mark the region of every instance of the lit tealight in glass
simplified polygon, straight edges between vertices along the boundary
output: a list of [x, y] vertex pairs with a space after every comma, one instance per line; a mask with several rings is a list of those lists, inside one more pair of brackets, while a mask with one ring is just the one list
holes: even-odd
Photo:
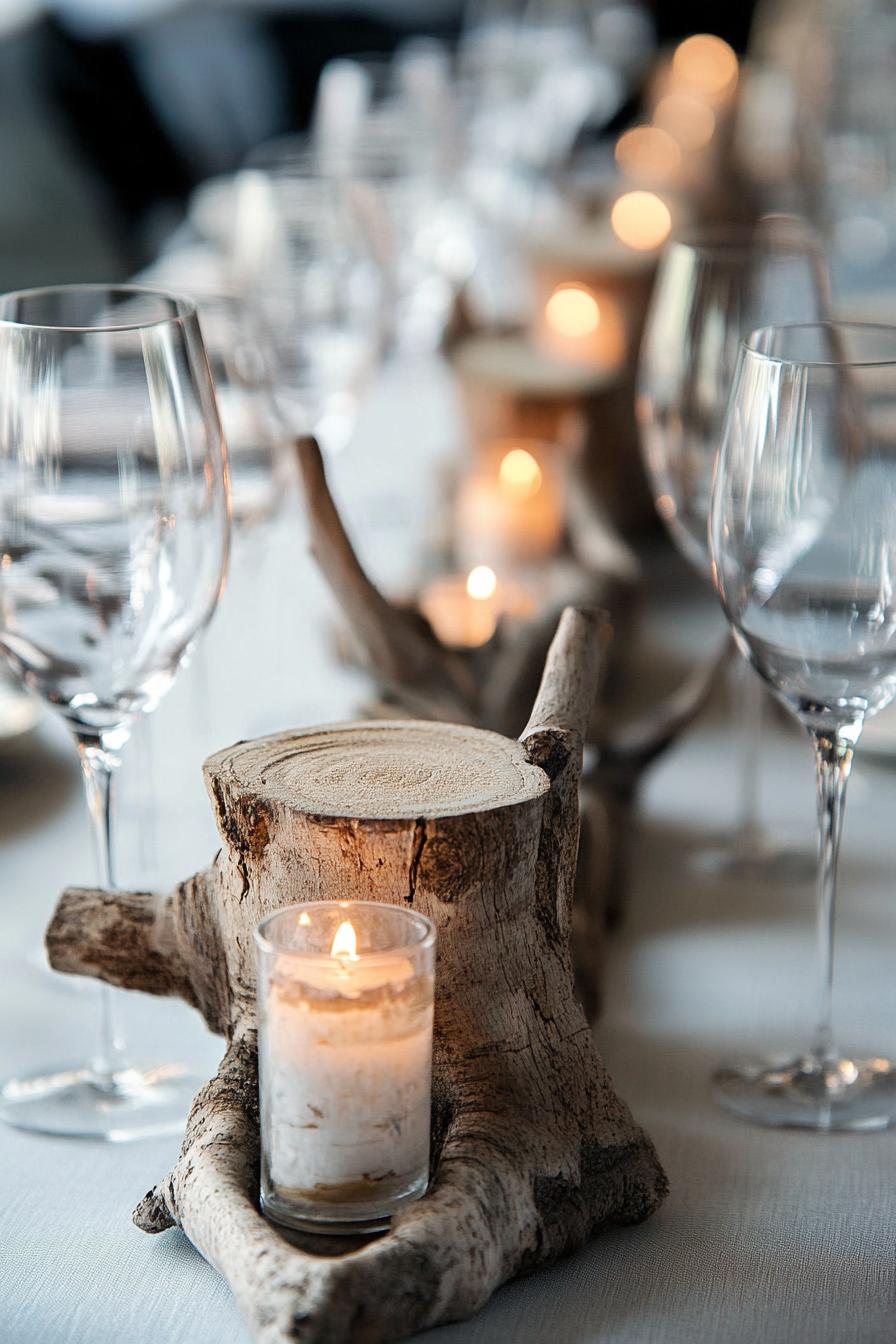
[[273, 1221], [303, 1230], [340, 1233], [383, 1229], [396, 1209], [426, 1192], [429, 1170], [435, 929], [430, 920], [410, 909], [374, 902], [321, 902], [283, 908], [262, 921], [256, 931], [258, 961], [259, 1080], [262, 1136], [261, 1195], [263, 1210]]
[[615, 202], [611, 211], [611, 227], [619, 240], [636, 251], [650, 251], [658, 249], [666, 242], [671, 231], [672, 222], [670, 210], [663, 200], [652, 192], [642, 191], [632, 191], [623, 194]]
[[446, 574], [436, 576], [426, 584], [419, 598], [419, 606], [439, 640], [446, 646], [456, 648], [476, 648], [488, 642], [495, 632], [501, 611], [497, 596], [498, 584], [497, 575], [489, 565], [476, 565], [466, 574]]
[[[467, 583], [471, 585], [482, 567], [488, 566], [503, 576], [492, 593], [495, 621], [499, 615], [520, 615], [520, 603], [507, 574], [519, 567], [543, 561], [557, 551], [563, 538], [565, 511], [562, 450], [555, 445], [528, 439], [495, 439], [478, 444], [475, 467], [461, 483], [455, 507], [454, 539], [456, 552], [462, 563], [473, 566]], [[467, 587], [472, 597], [480, 597], [479, 589]]]

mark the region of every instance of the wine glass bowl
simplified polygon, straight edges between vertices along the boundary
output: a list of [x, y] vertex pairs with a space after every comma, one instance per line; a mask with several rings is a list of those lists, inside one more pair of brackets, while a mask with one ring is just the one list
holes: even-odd
[[860, 324], [816, 323], [759, 329], [743, 343], [734, 380], [712, 495], [710, 545], [715, 585], [739, 649], [812, 738], [815, 749], [819, 811], [818, 934], [821, 957], [818, 1020], [812, 1048], [786, 1059], [742, 1061], [722, 1070], [716, 1077], [717, 1095], [732, 1111], [763, 1123], [827, 1129], [881, 1129], [896, 1120], [896, 1066], [880, 1051], [861, 1058], [841, 1055], [835, 1048], [831, 1022], [834, 915], [837, 867], [846, 785], [865, 719], [892, 702], [896, 689], [896, 328]]
[[220, 292], [195, 294], [202, 335], [215, 386], [220, 417], [228, 453], [233, 532], [250, 531], [277, 518], [292, 477], [292, 456], [276, 402], [275, 358], [272, 340], [254, 311], [235, 294]]
[[891, 329], [872, 324], [828, 324], [763, 329], [746, 342], [726, 439], [724, 471], [732, 478], [713, 520], [716, 585], [740, 649], [793, 713], [845, 726], [885, 707], [896, 693], [896, 611], [891, 592], [890, 516], [896, 507], [896, 371], [890, 367]]
[[709, 229], [671, 242], [662, 258], [644, 336], [639, 367], [637, 410], [645, 459], [658, 511], [680, 550], [702, 576], [709, 579], [707, 527], [714, 466], [741, 339], [752, 329], [777, 322], [810, 321], [821, 316], [820, 255], [816, 243], [797, 221], [781, 220], [764, 227]]
[[[754, 228], [709, 229], [670, 243], [661, 260], [644, 334], [639, 365], [636, 407], [644, 458], [657, 509], [678, 549], [708, 585], [711, 579], [707, 532], [713, 472], [741, 337], [762, 323], [818, 319], [827, 294], [823, 258], [813, 237], [799, 220], [773, 216]], [[691, 856], [691, 866], [700, 873], [718, 877], [774, 877], [793, 881], [811, 873], [811, 860], [798, 848], [778, 844], [765, 835], [759, 823], [759, 746], [762, 717], [762, 686], [744, 666], [735, 688], [739, 776], [739, 817], [729, 841], [703, 847]]]
[[[103, 305], [110, 298], [124, 325], [109, 329], [110, 339], [97, 340], [95, 327], [45, 330], [40, 324], [46, 299], [39, 295], [0, 299], [0, 339], [5, 347], [2, 372], [5, 412], [0, 432], [0, 550], [2, 561], [0, 648], [20, 679], [82, 731], [118, 730], [137, 713], [156, 708], [192, 640], [213, 613], [222, 580], [227, 503], [222, 477], [195, 471], [204, 454], [209, 416], [216, 416], [195, 314], [176, 315], [177, 302], [128, 293], [123, 304], [105, 290], [94, 295]], [[89, 313], [66, 294], [64, 320], [87, 322]], [[185, 385], [198, 388], [194, 402], [182, 397]], [[114, 315], [98, 309], [97, 318], [110, 322]]]
[[234, 278], [267, 335], [273, 357], [275, 403], [289, 435], [315, 433], [326, 451], [341, 451], [351, 439], [360, 401], [381, 353], [386, 335], [383, 270], [359, 219], [359, 203], [351, 181], [342, 173], [329, 173], [305, 146], [288, 139], [260, 148], [239, 177], [233, 259]]
[[[73, 286], [0, 295], [0, 651], [18, 679], [64, 718], [77, 745], [93, 829], [98, 885], [112, 888], [111, 783], [136, 717], [155, 709], [218, 603], [229, 553], [230, 505], [226, 454], [209, 366], [194, 305], [170, 295], [134, 287]], [[180, 1128], [196, 1083], [173, 1065], [142, 1072], [128, 1064], [111, 1014], [110, 990], [103, 986], [99, 1045], [89, 1063], [7, 1082], [0, 1093], [0, 1116], [21, 1128], [108, 1139], [126, 1139]]]

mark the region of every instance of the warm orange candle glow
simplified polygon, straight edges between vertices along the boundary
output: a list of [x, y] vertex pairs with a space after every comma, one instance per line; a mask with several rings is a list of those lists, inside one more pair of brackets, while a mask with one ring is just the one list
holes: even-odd
[[624, 194], [617, 199], [611, 210], [611, 225], [619, 240], [636, 251], [649, 251], [657, 248], [665, 242], [671, 230], [671, 214], [665, 203], [653, 193], [644, 191], [633, 191]]
[[681, 42], [675, 50], [672, 63], [672, 74], [677, 86], [707, 97], [716, 98], [728, 92], [736, 82], [738, 75], [738, 62], [736, 54], [727, 42], [716, 36], [708, 34], [697, 34]]
[[499, 478], [502, 488], [510, 495], [521, 500], [531, 499], [541, 490], [543, 477], [541, 469], [532, 454], [521, 448], [511, 449], [502, 459], [499, 468]]
[[716, 124], [715, 114], [707, 102], [689, 93], [678, 93], [672, 92], [661, 98], [654, 109], [653, 121], [656, 126], [664, 130], [675, 139], [684, 151], [696, 151], [706, 147], [714, 135]]
[[617, 142], [615, 150], [615, 159], [623, 173], [631, 179], [665, 183], [671, 181], [680, 169], [682, 158], [681, 148], [677, 140], [666, 130], [659, 126], [637, 126], [623, 133]]
[[468, 595], [475, 600], [486, 601], [494, 595], [497, 585], [497, 577], [493, 569], [485, 565], [474, 566], [470, 572], [467, 579], [466, 587]]
[[583, 338], [592, 334], [597, 330], [600, 322], [600, 311], [598, 303], [589, 290], [580, 285], [570, 283], [558, 286], [549, 297], [545, 309], [545, 316], [551, 327], [561, 335], [573, 338]]
[[339, 925], [335, 934], [331, 948], [330, 955], [334, 958], [340, 958], [353, 962], [360, 960], [357, 951], [357, 937], [351, 921], [345, 921]]
[[527, 588], [506, 579], [498, 580], [495, 570], [486, 564], [477, 564], [466, 575], [462, 573], [437, 576], [426, 585], [419, 598], [420, 609], [441, 641], [448, 646], [458, 648], [474, 648], [485, 644], [495, 633], [499, 619], [503, 617], [521, 619], [531, 614], [535, 601]]

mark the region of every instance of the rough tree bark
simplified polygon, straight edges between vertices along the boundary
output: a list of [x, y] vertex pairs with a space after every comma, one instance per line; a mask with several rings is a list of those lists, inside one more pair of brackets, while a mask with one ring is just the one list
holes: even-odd
[[[331, 495], [319, 447], [312, 437], [296, 442], [296, 453], [309, 522], [311, 549], [340, 606], [360, 661], [375, 679], [380, 698], [365, 710], [375, 717], [415, 717], [465, 723], [515, 735], [525, 722], [559, 613], [556, 596], [520, 627], [499, 631], [484, 647], [464, 652], [444, 647], [419, 611], [388, 601], [372, 582], [358, 560]], [[620, 726], [605, 693], [604, 676], [597, 680], [584, 734], [588, 749], [581, 791], [583, 840], [580, 860], [573, 948], [578, 986], [587, 1012], [594, 1017], [601, 1003], [602, 966], [607, 920], [622, 909], [634, 801], [643, 772], [700, 712], [729, 656], [726, 651], [707, 660], [680, 687], [638, 719]], [[553, 562], [553, 590], [562, 594], [561, 605], [599, 605], [611, 613], [602, 638], [625, 641], [638, 575], [638, 562], [603, 513], [582, 491], [571, 491], [569, 519], [571, 554]]]
[[[70, 890], [63, 894], [46, 937], [53, 967], [187, 999], [229, 1043], [219, 1074], [196, 1097], [179, 1163], [145, 1198], [134, 1215], [139, 1226], [155, 1233], [176, 1223], [228, 1279], [256, 1340], [269, 1344], [386, 1343], [477, 1311], [501, 1282], [546, 1264], [606, 1226], [645, 1219], [665, 1196], [666, 1181], [653, 1148], [613, 1089], [573, 990], [570, 939], [582, 743], [601, 657], [600, 618], [570, 609], [563, 616], [529, 723], [518, 742], [477, 728], [429, 722], [360, 723], [284, 734], [231, 748], [206, 762], [206, 778], [224, 848], [211, 866], [166, 896]], [[259, 1214], [254, 925], [268, 912], [291, 901], [350, 895], [411, 904], [434, 919], [438, 933], [433, 1115], [434, 1167], [429, 1194], [397, 1216], [388, 1235], [346, 1252], [332, 1245], [293, 1246]]]

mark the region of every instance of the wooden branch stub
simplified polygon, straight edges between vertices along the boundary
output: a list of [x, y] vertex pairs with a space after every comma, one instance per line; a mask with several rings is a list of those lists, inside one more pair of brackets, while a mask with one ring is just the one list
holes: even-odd
[[329, 490], [320, 449], [312, 436], [296, 440], [295, 449], [308, 512], [312, 551], [364, 651], [371, 670], [386, 686], [423, 684], [443, 710], [438, 717], [465, 721], [478, 698], [476, 680], [463, 657], [442, 647], [424, 617], [417, 611], [390, 603], [368, 578], [347, 535]]
[[[228, 1280], [259, 1344], [389, 1344], [478, 1309], [501, 1282], [550, 1262], [608, 1224], [636, 1222], [651, 1214], [666, 1193], [666, 1180], [652, 1146], [612, 1087], [572, 988], [570, 917], [578, 825], [579, 748], [600, 661], [600, 621], [591, 614], [568, 612], [554, 641], [528, 735], [522, 743], [473, 727], [422, 722], [359, 723], [283, 734], [230, 748], [207, 761], [206, 778], [225, 848], [212, 868], [152, 907], [138, 896], [140, 932], [125, 955], [114, 950], [110, 931], [126, 923], [136, 899], [128, 893], [64, 893], [47, 937], [53, 963], [145, 987], [147, 949], [157, 958], [161, 984], [193, 1001], [230, 1042], [219, 1073], [195, 1099], [179, 1164], [140, 1204], [135, 1221], [149, 1232], [178, 1224]], [[428, 1196], [398, 1214], [388, 1235], [346, 1254], [318, 1245], [316, 1255], [292, 1245], [258, 1213], [258, 1135], [253, 927], [268, 912], [295, 901], [357, 897], [413, 905], [437, 924], [438, 952], [433, 1077], [433, 1175]]]

